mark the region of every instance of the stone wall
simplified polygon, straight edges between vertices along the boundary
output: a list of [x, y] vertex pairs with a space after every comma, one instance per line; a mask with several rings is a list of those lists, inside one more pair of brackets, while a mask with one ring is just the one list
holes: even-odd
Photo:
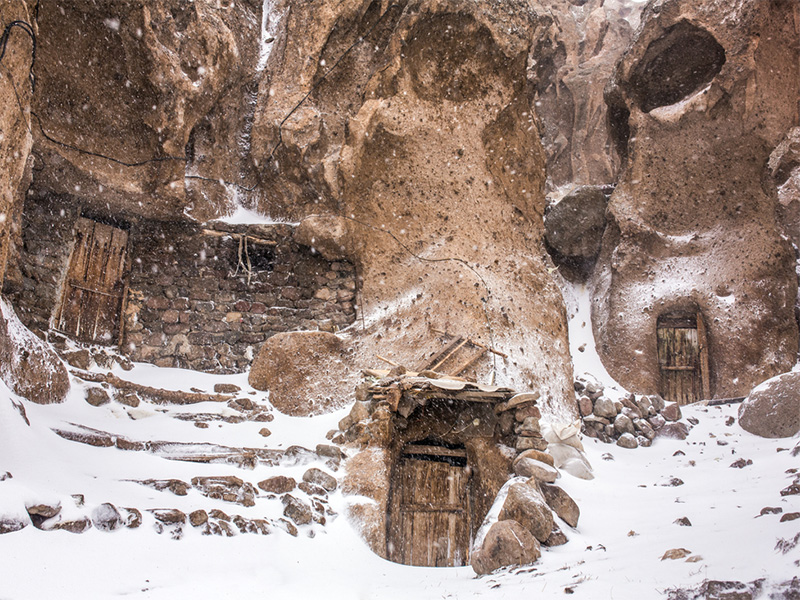
[[[294, 225], [214, 225], [138, 220], [128, 223], [130, 238], [130, 272], [123, 316], [123, 339], [120, 350], [133, 360], [213, 372], [241, 371], [248, 367], [259, 345], [274, 333], [304, 329], [336, 330], [355, 321], [355, 268], [345, 261], [328, 261], [309, 248], [293, 242]], [[46, 199], [27, 198], [23, 219], [23, 238], [14, 260], [21, 274], [21, 285], [5, 289], [24, 324], [41, 335], [48, 330], [56, 308], [73, 241], [72, 227], [80, 212], [72, 199], [50, 197]], [[245, 268], [249, 258], [251, 268], [249, 276]]]
[[[218, 225], [208, 229], [170, 224], [150, 226], [147, 231], [134, 231], [129, 295], [125, 315], [125, 336], [122, 350], [134, 360], [214, 372], [243, 370], [249, 365], [260, 344], [274, 333], [303, 329], [322, 329], [331, 331], [354, 322], [355, 269], [347, 262], [331, 262], [292, 241], [294, 227], [289, 225], [241, 226]], [[240, 243], [243, 235], [248, 239], [246, 252], [242, 241], [242, 262], [246, 264], [248, 255], [252, 266], [250, 281], [240, 265], [237, 273]]]

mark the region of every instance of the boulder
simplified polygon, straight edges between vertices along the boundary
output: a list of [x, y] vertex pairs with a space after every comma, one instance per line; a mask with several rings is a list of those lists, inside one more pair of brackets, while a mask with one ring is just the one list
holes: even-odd
[[563, 489], [558, 486], [541, 483], [540, 488], [547, 504], [556, 514], [560, 518], [573, 528], [577, 527], [580, 511], [578, 506], [575, 502]]
[[680, 440], [685, 440], [688, 435], [688, 426], [682, 422], [676, 422], [672, 423], [668, 423], [656, 431], [656, 437], [661, 437]]
[[113, 531], [123, 526], [122, 518], [116, 507], [110, 503], [103, 503], [95, 508], [92, 512], [91, 519], [94, 526], [97, 530], [108, 532]]
[[614, 427], [616, 435], [621, 435], [627, 433], [633, 435], [635, 434], [635, 430], [633, 422], [631, 418], [626, 415], [621, 413], [615, 418], [614, 423]]
[[519, 476], [531, 478], [535, 479], [536, 481], [552, 483], [559, 477], [558, 471], [552, 466], [546, 463], [533, 458], [520, 456], [514, 461], [513, 465], [514, 473]]
[[541, 555], [539, 542], [529, 531], [517, 522], [512, 520], [500, 520], [491, 525], [484, 538], [480, 547], [473, 550], [470, 561], [473, 570], [479, 575], [486, 574], [503, 567], [530, 564], [536, 561]]
[[20, 516], [8, 515], [0, 515], [0, 534], [12, 533], [20, 530], [26, 527], [31, 522], [28, 520], [23, 520]]
[[639, 444], [634, 436], [630, 433], [623, 433], [618, 439], [616, 443], [618, 446], [629, 449], [633, 449], [637, 448]]
[[499, 521], [508, 520], [514, 520], [531, 532], [538, 541], [543, 542], [548, 538], [554, 526], [553, 515], [535, 481], [530, 480], [523, 483], [515, 483], [509, 486], [508, 494], [498, 517]]
[[293, 416], [309, 416], [331, 412], [346, 405], [349, 400], [349, 390], [354, 390], [356, 373], [344, 342], [334, 334], [320, 331], [303, 331], [275, 334], [264, 343], [252, 365], [248, 379], [251, 386], [260, 390], [270, 390], [270, 402], [281, 412]]
[[738, 416], [741, 427], [750, 433], [767, 438], [777, 438], [792, 437], [800, 431], [800, 372], [790, 372], [778, 376], [766, 381], [754, 389], [748, 396], [739, 408]]
[[556, 204], [552, 206], [545, 216], [545, 236], [550, 247], [563, 257], [576, 259], [593, 261], [598, 255], [606, 223], [605, 213], [608, 200], [601, 186], [581, 186], [566, 195]]
[[337, 482], [336, 478], [325, 472], [317, 468], [310, 468], [303, 475], [303, 481], [309, 483], [316, 485], [322, 488], [326, 491], [331, 492], [337, 488]]
[[97, 387], [89, 387], [86, 392], [86, 402], [95, 407], [104, 405], [110, 402], [110, 395], [103, 388]]
[[0, 376], [7, 386], [17, 394], [37, 404], [47, 404], [64, 402], [70, 386], [67, 371], [60, 359], [50, 347], [20, 323], [10, 306], [3, 299], [0, 303]]

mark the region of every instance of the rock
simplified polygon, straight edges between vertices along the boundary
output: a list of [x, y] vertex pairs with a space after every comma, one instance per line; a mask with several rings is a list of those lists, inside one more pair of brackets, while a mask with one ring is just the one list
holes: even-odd
[[333, 445], [325, 444], [318, 444], [315, 449], [318, 456], [325, 458], [329, 458], [334, 459], [334, 461], [338, 463], [341, 460], [345, 458], [344, 452], [337, 446]]
[[676, 487], [684, 485], [684, 481], [679, 478], [673, 476], [659, 485], [666, 487]]
[[249, 483], [245, 482], [239, 478], [234, 476], [218, 476], [214, 477], [194, 477], [191, 484], [201, 493], [207, 497], [240, 504], [244, 506], [254, 506], [255, 502], [254, 498], [257, 493], [256, 489]]
[[661, 395], [656, 394], [654, 395], [645, 396], [650, 402], [657, 413], [660, 413], [664, 408], [666, 403]]
[[327, 497], [327, 493], [325, 489], [318, 485], [304, 481], [302, 481], [298, 484], [298, 488], [302, 491], [311, 496]]
[[685, 440], [689, 433], [687, 425], [681, 422], [675, 422], [666, 424], [656, 431], [656, 437], [661, 437], [680, 440]]
[[124, 513], [123, 519], [124, 525], [128, 528], [133, 529], [137, 528], [141, 525], [142, 521], [142, 516], [141, 512], [137, 509], [133, 508], [127, 508], [121, 507], [121, 509]]
[[349, 397], [342, 390], [355, 388], [355, 372], [350, 357], [342, 340], [334, 334], [323, 332], [305, 331], [303, 332], [279, 333], [269, 338], [262, 346], [252, 365], [248, 379], [250, 385], [259, 390], [270, 390], [270, 402], [281, 412], [293, 416], [310, 416], [330, 412], [346, 405]]
[[[793, 307], [797, 289], [794, 252], [777, 219], [766, 222], [763, 215], [777, 213], [778, 198], [774, 187], [765, 188], [760, 181], [771, 179], [768, 165], [771, 153], [797, 124], [796, 107], [787, 107], [783, 97], [794, 97], [800, 81], [796, 53], [776, 54], [751, 40], [768, 35], [776, 51], [798, 37], [793, 27], [785, 23], [794, 8], [787, 5], [711, 2], [672, 0], [661, 10], [645, 10], [633, 41], [624, 53], [605, 92], [611, 128], [618, 149], [627, 159], [605, 213], [609, 223], [594, 273], [593, 324], [599, 355], [610, 376], [627, 390], [657, 390], [662, 385], [656, 337], [658, 321], [672, 311], [702, 317], [707, 332], [714, 396], [721, 398], [741, 397], [760, 381], [791, 369], [797, 360], [798, 336]], [[770, 82], [746, 92], [746, 81], [771, 76]], [[699, 184], [714, 200], [713, 211], [698, 192]], [[771, 124], [760, 130], [762, 114], [771, 114]], [[736, 19], [736, 32], [727, 27], [727, 19]], [[785, 69], [793, 74], [787, 79], [777, 77]]]
[[29, 521], [23, 520], [20, 516], [0, 515], [0, 535], [18, 531], [26, 527], [29, 523]]
[[259, 488], [266, 492], [277, 494], [282, 494], [290, 492], [296, 488], [296, 482], [293, 478], [284, 476], [275, 476], [261, 481], [257, 484]]
[[690, 520], [686, 517], [682, 517], [677, 519], [673, 522], [673, 523], [679, 526], [689, 527], [693, 526]]
[[637, 448], [639, 444], [636, 439], [632, 434], [628, 433], [623, 433], [619, 438], [615, 444], [624, 448], [633, 449]]
[[650, 396], [640, 396], [634, 400], [641, 413], [644, 418], [655, 415], [656, 409], [653, 404]]
[[138, 407], [141, 401], [140, 397], [135, 391], [123, 390], [118, 390], [114, 396], [114, 400], [119, 403], [133, 408]]
[[[554, 459], [552, 455], [535, 449], [531, 449], [523, 452], [519, 455], [515, 461], [524, 458], [530, 458], [547, 464], [551, 466], [555, 466]], [[548, 445], [548, 450], [552, 449], [552, 445]]]
[[765, 507], [760, 510], [759, 516], [761, 516], [769, 514], [779, 514], [783, 512], [783, 508], [779, 507]]
[[657, 431], [665, 425], [666, 421], [660, 413], [654, 416], [649, 418], [648, 422], [655, 431]]
[[267, 428], [265, 427], [260, 429], [258, 433], [263, 437], [267, 437], [271, 435], [271, 431]]
[[331, 492], [337, 488], [337, 482], [336, 478], [321, 470], [316, 468], [310, 468], [303, 475], [303, 481], [320, 486], [326, 491]]
[[590, 398], [586, 396], [581, 396], [578, 401], [580, 416], [589, 416], [593, 411], [593, 406], [592, 402]]
[[93, 406], [98, 407], [106, 404], [110, 402], [109, 394], [103, 389], [99, 387], [91, 387], [87, 389], [86, 396], [86, 402]]
[[520, 436], [516, 438], [515, 449], [520, 453], [530, 449], [534, 449], [542, 451], [547, 450], [548, 444], [541, 436]]
[[677, 421], [681, 419], [681, 413], [680, 408], [678, 404], [674, 402], [667, 402], [664, 407], [661, 411], [661, 414], [666, 421]]
[[794, 483], [780, 491], [780, 496], [800, 495], [800, 484]]
[[498, 517], [499, 521], [508, 520], [516, 521], [533, 534], [536, 539], [541, 542], [547, 539], [552, 531], [554, 523], [552, 513], [546, 502], [544, 497], [534, 481], [523, 483], [516, 483], [509, 485], [508, 494]]
[[0, 309], [0, 377], [11, 390], [30, 401], [39, 404], [59, 403], [64, 401], [70, 386], [67, 370], [52, 348], [23, 326], [8, 305], [3, 303]]
[[159, 491], [167, 490], [178, 496], [186, 496], [191, 485], [179, 479], [167, 479], [163, 480], [150, 479], [137, 481], [141, 484]]
[[502, 567], [531, 564], [537, 560], [541, 554], [539, 543], [535, 537], [525, 528], [514, 520], [501, 520], [492, 524], [486, 534], [480, 547], [472, 552], [470, 563], [474, 571], [479, 575], [486, 574]]
[[284, 506], [283, 514], [290, 519], [297, 525], [302, 525], [309, 524], [312, 519], [312, 512], [309, 505], [289, 494], [285, 494], [281, 499]]
[[776, 438], [791, 437], [800, 432], [800, 372], [790, 372], [778, 376], [766, 381], [754, 389], [748, 396], [739, 408], [738, 417], [740, 426], [750, 433], [767, 438]]
[[729, 467], [732, 468], [738, 468], [740, 469], [753, 464], [753, 460], [749, 459], [740, 458], [732, 463]]
[[684, 548], [675, 548], [673, 549], [667, 550], [661, 558], [661, 560], [676, 560], [684, 558], [692, 553], [691, 551]]
[[209, 518], [208, 514], [204, 509], [199, 509], [194, 511], [189, 514], [189, 520], [190, 524], [194, 527], [198, 527], [207, 523]]
[[92, 527], [92, 521], [87, 517], [79, 517], [81, 518], [58, 521], [54, 523], [48, 523], [46, 527], [50, 530], [62, 530], [77, 534], [83, 533]]
[[186, 514], [177, 509], [150, 509], [147, 511], [152, 513], [157, 521], [169, 525], [178, 525], [186, 523]]
[[619, 414], [614, 420], [614, 427], [616, 434], [620, 435], [625, 434], [635, 435], [635, 430], [632, 419], [624, 414]]
[[351, 223], [342, 217], [315, 215], [304, 218], [294, 232], [294, 242], [312, 248], [317, 251], [328, 260], [334, 261], [346, 259], [353, 255], [352, 236], [349, 225]]
[[545, 483], [541, 483], [540, 488], [547, 504], [556, 514], [560, 518], [573, 528], [577, 527], [580, 512], [579, 508], [573, 499], [561, 488], [557, 486]]
[[780, 521], [781, 522], [787, 522], [792, 521], [798, 519], [800, 519], [800, 512], [794, 512], [790, 513], [786, 513], [781, 516]]
[[536, 481], [552, 483], [559, 477], [559, 473], [553, 466], [535, 459], [527, 457], [518, 457], [513, 464], [514, 473], [519, 476], [531, 478], [535, 479]]
[[614, 419], [618, 412], [613, 401], [605, 397], [599, 397], [595, 403], [593, 411], [596, 416], [608, 419]]
[[117, 508], [112, 503], [104, 503], [93, 509], [91, 517], [92, 523], [97, 530], [108, 532], [113, 531], [123, 526], [123, 520]]
[[562, 531], [557, 524], [556, 524], [548, 539], [541, 544], [548, 547], [554, 547], [566, 544], [568, 542], [568, 538], [566, 536]]
[[545, 234], [547, 242], [562, 257], [593, 261], [599, 253], [601, 240], [606, 226], [605, 213], [608, 200], [601, 186], [581, 186], [565, 196], [547, 212], [545, 219]]
[[242, 390], [238, 385], [227, 383], [216, 383], [213, 388], [215, 393], [222, 394], [234, 394], [238, 393]]

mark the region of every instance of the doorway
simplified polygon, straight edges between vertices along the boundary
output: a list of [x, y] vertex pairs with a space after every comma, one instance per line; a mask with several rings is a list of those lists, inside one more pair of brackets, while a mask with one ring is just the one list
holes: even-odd
[[408, 565], [437, 567], [460, 566], [468, 564], [471, 540], [470, 481], [466, 448], [429, 440], [406, 444], [402, 449], [392, 474], [390, 494], [391, 500], [387, 541], [387, 556], [394, 562]]
[[55, 329], [81, 342], [108, 345], [118, 343], [121, 331], [121, 315], [125, 289], [125, 278], [127, 266], [128, 233], [122, 229], [80, 217], [75, 224], [75, 244], [70, 257], [61, 299], [55, 319]]
[[660, 376], [660, 393], [665, 400], [683, 405], [710, 398], [710, 390], [708, 370], [708, 355], [706, 330], [702, 316], [699, 312], [674, 312], [659, 316], [657, 323], [657, 347]]

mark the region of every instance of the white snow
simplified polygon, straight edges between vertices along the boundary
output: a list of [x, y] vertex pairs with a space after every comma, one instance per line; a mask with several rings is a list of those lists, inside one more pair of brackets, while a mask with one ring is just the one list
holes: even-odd
[[[669, 587], [698, 585], [705, 579], [781, 582], [800, 573], [800, 545], [784, 553], [775, 548], [780, 540], [792, 540], [800, 531], [800, 519], [781, 523], [781, 514], [758, 515], [763, 507], [781, 507], [783, 514], [800, 511], [800, 495], [779, 495], [791, 483], [800, 461], [789, 453], [800, 439], [760, 439], [725, 421], [736, 416], [737, 406], [684, 408], [684, 416], [699, 420], [686, 441], [657, 439], [652, 447], [628, 450], [585, 438], [585, 451], [596, 477], [588, 482], [563, 473], [558, 482], [577, 502], [582, 512], [577, 530], [560, 523], [570, 542], [563, 546], [545, 550], [537, 564], [477, 578], [470, 567], [443, 569], [409, 567], [390, 563], [372, 554], [342, 514], [348, 501], [338, 491], [331, 496], [331, 507], [341, 514], [326, 525], [301, 526], [297, 539], [276, 528], [267, 536], [240, 534], [230, 538], [203, 536], [188, 524], [180, 541], [154, 531], [154, 517], [146, 509], [175, 508], [185, 511], [214, 508], [252, 518], [279, 519], [283, 507], [262, 493], [251, 508], [203, 497], [194, 488], [184, 497], [146, 487], [129, 480], [149, 478], [190, 480], [201, 475], [235, 475], [251, 483], [279, 474], [299, 478], [311, 464], [331, 472], [322, 462], [242, 469], [226, 464], [200, 464], [167, 459], [152, 453], [93, 447], [59, 438], [51, 428], [72, 429], [83, 425], [141, 441], [205, 442], [240, 447], [285, 448], [295, 443], [312, 449], [347, 411], [310, 418], [287, 417], [270, 408], [268, 394], [249, 388], [245, 374], [221, 376], [137, 364], [132, 371], [115, 370], [115, 375], [147, 386], [212, 391], [215, 383], [234, 383], [242, 388], [241, 395], [271, 410], [274, 420], [269, 423], [209, 421], [207, 430], [171, 416], [179, 413], [235, 415], [224, 403], [209, 402], [190, 406], [161, 406], [144, 403], [135, 409], [112, 402], [97, 408], [83, 400], [85, 385], [75, 380], [66, 403], [43, 407], [16, 396], [0, 382], [0, 480], [7, 471], [13, 476], [0, 481], [0, 515], [26, 518], [25, 506], [41, 502], [59, 503], [67, 516], [87, 515], [104, 501], [143, 511], [143, 525], [137, 529], [102, 532], [94, 528], [82, 534], [41, 531], [33, 527], [0, 535], [0, 595], [5, 600], [137, 597], [142, 599], [219, 598], [287, 600], [299, 598], [401, 600], [481, 597], [490, 599], [561, 598], [569, 588], [575, 598], [626, 600], [661, 597]], [[576, 374], [586, 370], [607, 385], [614, 385], [594, 352], [586, 289], [567, 297]], [[685, 547], [693, 560], [660, 560], [666, 550]], [[739, 457], [754, 463], [741, 469], [729, 467]], [[23, 407], [31, 424], [27, 426], [14, 402]], [[686, 516], [693, 526], [679, 526], [673, 521]], [[685, 483], [676, 487], [664, 484], [675, 476]], [[273, 432], [265, 439], [257, 431], [265, 425]], [[86, 503], [79, 507], [72, 496], [82, 494]]]
[[219, 220], [226, 223], [234, 225], [239, 224], [263, 224], [267, 225], [278, 224], [286, 224], [297, 225], [297, 223], [275, 219], [243, 206], [239, 203], [238, 196], [234, 194], [234, 213], [220, 218]]

